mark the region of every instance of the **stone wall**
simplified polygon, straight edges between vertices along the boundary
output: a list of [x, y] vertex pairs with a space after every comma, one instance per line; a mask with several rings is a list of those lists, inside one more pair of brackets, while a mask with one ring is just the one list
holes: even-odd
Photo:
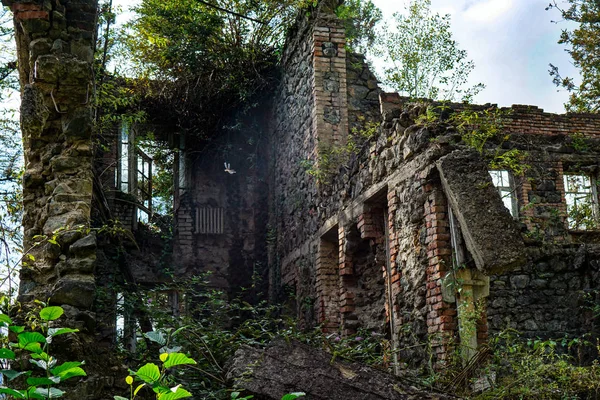
[[[262, 130], [263, 123], [241, 119], [242, 129], [224, 133], [221, 139], [213, 141], [210, 146], [202, 147], [194, 144], [193, 138], [187, 138], [188, 145], [181, 157], [185, 157], [186, 171], [178, 171], [186, 178], [177, 180], [183, 185], [178, 190], [178, 200], [175, 206], [176, 219], [174, 233], [174, 248], [172, 265], [166, 267], [172, 269], [176, 277], [186, 277], [210, 272], [209, 280], [212, 286], [233, 293], [252, 286], [253, 277], [262, 280], [265, 285], [267, 280], [266, 258], [267, 212], [266, 166], [267, 148]], [[224, 163], [230, 164], [235, 173], [231, 174], [225, 171]], [[259, 282], [255, 282], [257, 292], [261, 287]]]
[[[516, 149], [525, 154], [524, 162], [530, 166], [525, 175], [515, 177], [519, 218], [509, 232], [506, 239], [498, 237], [495, 246], [509, 246], [510, 236], [521, 242], [511, 260], [495, 257], [479, 238], [470, 238], [474, 231], [482, 236], [486, 217], [479, 223], [474, 216], [479, 202], [482, 211], [494, 204], [503, 224], [512, 221], [495, 190], [475, 190], [468, 210], [454, 207], [459, 218], [456, 232], [452, 233], [447, 188], [443, 184], [435, 164], [445, 155], [468, 149], [457, 130], [445, 119], [426, 125], [414, 123], [433, 103], [412, 104], [397, 95], [381, 94], [378, 113], [381, 123], [378, 133], [340, 165], [339, 171], [329, 181], [316, 184], [310, 197], [302, 197], [302, 205], [316, 207], [316, 217], [306, 222], [296, 212], [280, 213], [278, 217], [280, 268], [295, 278], [300, 269], [316, 272], [301, 275], [309, 280], [289, 278], [284, 282], [295, 285], [300, 304], [307, 296], [314, 305], [313, 323], [322, 323], [325, 330], [351, 333], [363, 328], [389, 332], [402, 362], [418, 366], [425, 359], [427, 346], [432, 347], [437, 363], [444, 362], [460, 340], [460, 296], [448, 289], [450, 276], [454, 275], [452, 238], [457, 239], [473, 282], [473, 301], [483, 305], [476, 322], [475, 343], [485, 343], [489, 334], [509, 327], [517, 329], [529, 336], [551, 337], [580, 335], [595, 329], [584, 306], [584, 295], [597, 286], [597, 238], [594, 232], [575, 232], [567, 230], [563, 175], [565, 170], [596, 171], [597, 136], [600, 132], [597, 117], [592, 115], [557, 115], [545, 113], [534, 107], [514, 106], [506, 111], [502, 123], [503, 140], [490, 139], [487, 148], [501, 152]], [[379, 93], [367, 73], [358, 75], [359, 62], [348, 63], [350, 125], [360, 122], [359, 116], [373, 116], [372, 93]], [[277, 187], [279, 203], [284, 205], [300, 185]], [[504, 267], [507, 272], [485, 277], [477, 268]], [[300, 177], [301, 168], [296, 168], [296, 179], [310, 182], [310, 176]], [[357, 76], [362, 76], [365, 90], [358, 89]], [[482, 175], [490, 189], [491, 181], [484, 169]], [[456, 104], [449, 113], [462, 110], [465, 106]], [[580, 133], [579, 142], [573, 143], [573, 133]], [[477, 112], [494, 106], [474, 106]], [[286, 137], [278, 137], [278, 143], [286, 143]], [[469, 220], [460, 219], [466, 211]], [[378, 223], [386, 218], [388, 226]], [[485, 282], [492, 281], [488, 290]]]

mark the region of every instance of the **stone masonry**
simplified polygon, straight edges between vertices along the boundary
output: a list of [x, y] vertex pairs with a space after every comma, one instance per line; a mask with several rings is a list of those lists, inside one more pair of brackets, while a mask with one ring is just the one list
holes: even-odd
[[[69, 392], [70, 398], [85, 399], [97, 399], [104, 386], [113, 385], [112, 375], [107, 372], [106, 355], [95, 336], [96, 320], [93, 307], [96, 291], [95, 277], [96, 249], [96, 236], [90, 229], [93, 183], [92, 109], [93, 97], [93, 74], [92, 70], [97, 16], [97, 0], [43, 0], [36, 1], [2, 0], [13, 11], [15, 24], [22, 103], [21, 108], [21, 125], [23, 137], [25, 165], [23, 180], [23, 194], [24, 212], [23, 218], [25, 255], [20, 277], [19, 301], [25, 306], [35, 299], [63, 306], [66, 318], [65, 326], [79, 329], [81, 334], [66, 341], [62, 346], [66, 353], [57, 355], [60, 360], [86, 360], [88, 376]], [[96, 374], [102, 368], [102, 374]]]
[[[326, 80], [321, 91], [321, 77], [340, 63], [322, 61], [322, 57], [337, 55], [333, 49], [326, 54], [321, 44], [332, 37], [342, 39], [336, 20], [323, 9], [319, 15], [300, 22], [286, 48], [281, 89], [274, 102], [274, 127], [271, 134], [270, 227], [276, 231], [276, 240], [269, 246], [270, 287], [274, 297], [286, 287], [294, 292], [298, 314], [306, 324], [320, 324], [325, 331], [351, 334], [362, 328], [387, 333], [399, 354], [399, 363], [421, 366], [429, 346], [433, 349], [436, 365], [441, 366], [461, 342], [469, 354], [488, 338], [489, 333], [512, 327], [531, 337], [574, 336], [595, 330], [584, 304], [598, 283], [597, 261], [598, 233], [568, 230], [563, 175], [580, 171], [596, 175], [600, 118], [593, 115], [550, 115], [535, 107], [517, 106], [504, 110], [501, 126], [503, 140], [491, 139], [486, 149], [501, 153], [517, 150], [526, 156], [521, 162], [529, 166], [524, 175], [513, 175], [517, 218], [510, 216], [492, 182], [482, 157], [463, 142], [461, 135], [447, 118], [465, 107], [454, 103], [435, 123], [425, 124], [418, 122], [433, 103], [413, 103], [395, 94], [382, 93], [363, 60], [350, 53], [336, 53], [346, 58], [346, 100], [336, 101], [328, 91], [339, 86]], [[319, 152], [325, 142], [341, 148], [348, 139], [338, 138], [346, 114], [350, 128], [347, 136], [360, 131], [369, 120], [379, 120], [379, 131], [325, 178], [313, 172], [319, 167]], [[477, 315], [473, 333], [466, 335], [467, 315]], [[334, 113], [319, 111], [336, 104], [349, 109]], [[494, 109], [494, 105], [471, 106], [475, 112]], [[455, 291], [458, 283], [465, 282], [462, 295]]]

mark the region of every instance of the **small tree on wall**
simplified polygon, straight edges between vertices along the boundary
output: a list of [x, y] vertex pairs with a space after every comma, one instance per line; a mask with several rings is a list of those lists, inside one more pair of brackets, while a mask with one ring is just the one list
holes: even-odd
[[473, 60], [468, 60], [466, 51], [459, 49], [450, 29], [450, 15], [433, 14], [430, 9], [431, 0], [411, 0], [407, 6], [405, 14], [394, 13], [395, 26], [391, 29], [387, 27], [381, 31], [376, 51], [385, 59], [387, 64], [384, 70], [384, 81], [394, 89], [413, 98], [427, 98], [437, 100], [461, 100], [468, 101], [485, 87], [481, 82], [471, 87], [466, 87], [469, 75], [474, 68]]

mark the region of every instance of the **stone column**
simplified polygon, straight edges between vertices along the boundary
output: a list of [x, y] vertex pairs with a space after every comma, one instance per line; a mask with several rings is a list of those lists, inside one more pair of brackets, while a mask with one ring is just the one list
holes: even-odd
[[25, 302], [37, 299], [55, 304], [72, 306], [79, 311], [91, 309], [95, 293], [94, 270], [96, 251], [96, 238], [89, 230], [92, 195], [92, 128], [93, 60], [97, 14], [97, 0], [1, 0], [13, 10], [17, 44], [22, 101], [21, 108], [21, 125], [24, 145], [25, 171], [23, 179], [23, 205], [24, 248], [27, 253], [21, 273], [20, 300]]

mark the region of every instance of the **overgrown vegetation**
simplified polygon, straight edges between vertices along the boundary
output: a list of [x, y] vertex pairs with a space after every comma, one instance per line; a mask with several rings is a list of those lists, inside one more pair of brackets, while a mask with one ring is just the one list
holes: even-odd
[[306, 170], [307, 174], [315, 178], [318, 183], [330, 183], [342, 167], [361, 152], [366, 144], [370, 143], [370, 140], [376, 136], [379, 130], [379, 123], [366, 120], [366, 117], [359, 117], [360, 127], [353, 127], [349, 136], [345, 144], [331, 143], [324, 144], [319, 143], [318, 148], [317, 161], [306, 159], [301, 161], [301, 166]]
[[[9, 382], [7, 386], [0, 386], [0, 394], [8, 395], [15, 399], [40, 399], [61, 398], [65, 392], [57, 387], [66, 380], [87, 375], [81, 367], [84, 363], [83, 361], [68, 361], [58, 364], [58, 360], [50, 353], [50, 345], [57, 336], [77, 333], [79, 330], [63, 327], [57, 327], [52, 323], [63, 315], [64, 311], [61, 307], [53, 306], [40, 308], [38, 312], [30, 312], [26, 321], [30, 327], [15, 325], [9, 316], [5, 314], [0, 314], [0, 327], [2, 327], [2, 347], [0, 351], [0, 363], [2, 367], [3, 383]], [[2, 299], [5, 307], [11, 301], [6, 297]], [[10, 339], [10, 335], [16, 336], [16, 341]], [[45, 306], [45, 304], [37, 302], [38, 305]]]
[[[158, 350], [184, 353], [197, 362], [187, 366], [185, 373], [174, 373], [173, 378], [196, 396], [207, 399], [229, 399], [232, 392], [237, 392], [226, 377], [226, 364], [241, 345], [265, 346], [276, 337], [282, 337], [288, 340], [295, 340], [328, 350], [332, 354], [332, 358], [359, 361], [386, 369], [390, 364], [389, 346], [384, 338], [377, 333], [362, 331], [350, 337], [333, 334], [325, 335], [318, 328], [303, 330], [298, 327], [293, 319], [287, 315], [283, 307], [260, 302], [253, 305], [239, 298], [229, 301], [223, 292], [209, 288], [205, 277], [198, 277], [182, 282], [178, 282], [135, 294], [128, 301], [133, 307], [125, 306], [124, 311], [134, 315], [143, 315], [151, 320], [154, 331], [136, 335], [137, 348], [135, 354], [125, 353], [133, 370], [148, 363], [158, 363], [157, 356]], [[168, 300], [170, 293], [178, 293], [181, 301], [176, 311]]]

